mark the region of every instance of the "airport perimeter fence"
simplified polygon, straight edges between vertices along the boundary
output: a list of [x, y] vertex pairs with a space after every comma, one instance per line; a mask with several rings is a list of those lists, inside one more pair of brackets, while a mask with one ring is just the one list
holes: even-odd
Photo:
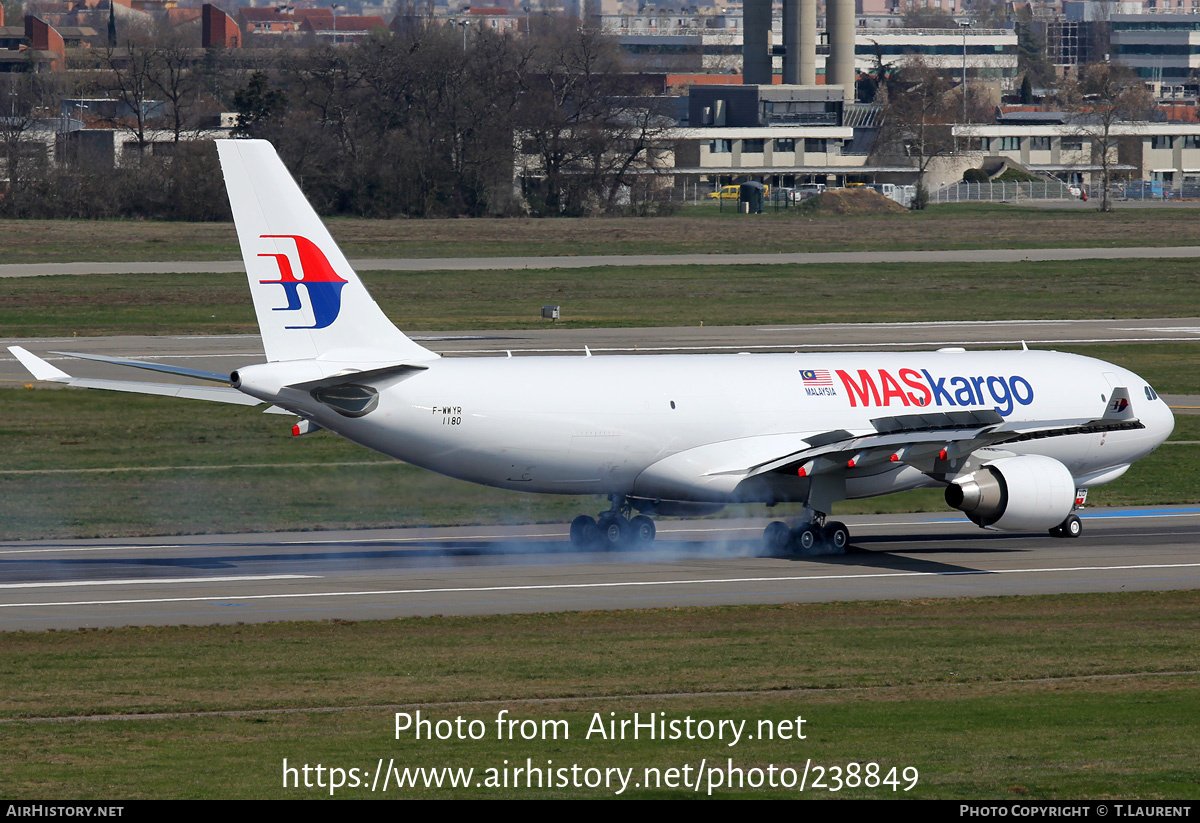
[[959, 183], [950, 185], [930, 193], [930, 203], [985, 202], [995, 202], [1012, 201], [1023, 199], [1046, 200], [1076, 199], [1067, 184], [1056, 181], [1030, 181], [1026, 182], [993, 182]]

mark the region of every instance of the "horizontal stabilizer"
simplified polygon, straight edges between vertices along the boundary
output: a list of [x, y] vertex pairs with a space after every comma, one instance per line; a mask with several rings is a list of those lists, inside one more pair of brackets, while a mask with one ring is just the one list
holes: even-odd
[[202, 386], [192, 385], [84, 378], [68, 378], [65, 382], [70, 386], [78, 388], [98, 389], [193, 399], [248, 406], [262, 405], [262, 401], [230, 387]]
[[[201, 400], [248, 406], [262, 405], [262, 401], [245, 394], [229, 386], [207, 386], [73, 377], [19, 346], [11, 346], [8, 350], [39, 380], [61, 383], [76, 388], [98, 389]], [[101, 357], [88, 355], [86, 359], [102, 359]], [[289, 413], [280, 409], [281, 413]]]
[[11, 346], [7, 348], [25, 368], [38, 380], [54, 382], [64, 382], [71, 379], [68, 374], [50, 364], [43, 359], [36, 356], [19, 346]]
[[230, 380], [229, 374], [147, 362], [103, 355], [55, 351], [50, 353], [76, 358], [173, 374], [222, 383], [228, 385]]

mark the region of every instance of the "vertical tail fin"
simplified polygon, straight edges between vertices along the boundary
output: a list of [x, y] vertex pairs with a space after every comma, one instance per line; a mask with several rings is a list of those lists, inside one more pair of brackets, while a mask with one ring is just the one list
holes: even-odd
[[437, 358], [436, 354], [415, 343], [394, 326], [370, 296], [269, 142], [261, 140], [216, 140], [218, 151], [267, 359], [273, 361], [326, 357], [339, 360], [388, 361]]

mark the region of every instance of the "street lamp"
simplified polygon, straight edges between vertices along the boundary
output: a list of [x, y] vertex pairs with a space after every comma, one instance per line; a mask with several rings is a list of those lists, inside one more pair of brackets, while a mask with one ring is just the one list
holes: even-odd
[[967, 110], [967, 31], [973, 24], [969, 21], [959, 23], [963, 36], [962, 65], [962, 121], [965, 125], [968, 121]]
[[520, 7], [525, 13], [527, 25], [527, 36], [531, 35], [530, 34], [530, 14], [532, 9], [531, 5], [524, 5]]
[[460, 20], [456, 23], [462, 28], [463, 40], [463, 52], [466, 53], [467, 33], [467, 28], [470, 24], [470, 20]]

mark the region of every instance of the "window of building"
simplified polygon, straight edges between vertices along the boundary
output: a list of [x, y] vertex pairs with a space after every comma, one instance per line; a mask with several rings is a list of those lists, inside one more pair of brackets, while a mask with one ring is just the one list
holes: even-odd
[[709, 149], [710, 153], [732, 153], [732, 141], [728, 139], [712, 139], [710, 142]]
[[824, 153], [828, 151], [828, 140], [824, 138], [805, 138], [804, 143], [804, 152]]
[[1196, 149], [1200, 148], [1200, 135], [1187, 135], [1183, 137], [1183, 149]]
[[1078, 139], [1062, 139], [1060, 145], [1061, 151], [1066, 152], [1082, 152], [1083, 148], [1082, 140]]
[[773, 148], [775, 152], [795, 152], [795, 138], [775, 138]]
[[1164, 149], [1168, 150], [1172, 148], [1172, 137], [1168, 135], [1153, 135], [1151, 138], [1151, 149]]
[[1035, 151], [1049, 151], [1051, 147], [1051, 138], [1047, 136], [1035, 136], [1030, 138], [1030, 150]]
[[993, 139], [993, 150], [1002, 152], [1005, 151], [1020, 151], [1020, 138], [1016, 136], [1004, 136]]
[[764, 152], [765, 146], [765, 139], [744, 139], [742, 142], [742, 149], [743, 153], [760, 153]]

